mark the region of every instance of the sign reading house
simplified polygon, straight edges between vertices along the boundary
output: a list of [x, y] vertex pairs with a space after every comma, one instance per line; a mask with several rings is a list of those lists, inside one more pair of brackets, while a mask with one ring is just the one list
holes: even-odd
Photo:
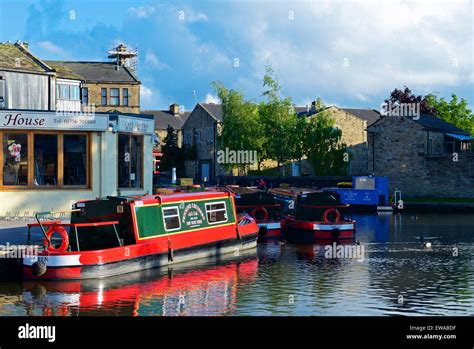
[[25, 130], [30, 129], [67, 130], [94, 131], [106, 131], [108, 127], [108, 116], [99, 114], [75, 112], [21, 111], [9, 110], [7, 111], [0, 111], [0, 128], [5, 129], [21, 129]]

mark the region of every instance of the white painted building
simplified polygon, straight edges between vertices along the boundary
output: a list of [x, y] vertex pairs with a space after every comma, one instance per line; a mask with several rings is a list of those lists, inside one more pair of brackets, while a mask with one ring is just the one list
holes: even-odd
[[153, 159], [152, 154], [154, 130], [153, 115], [117, 113], [81, 113], [80, 89], [82, 81], [70, 72], [54, 70], [35, 57], [21, 44], [0, 44], [0, 143], [2, 147], [0, 154], [0, 217], [33, 216], [35, 212], [65, 209], [70, 209], [73, 202], [112, 195], [139, 195], [152, 192]]

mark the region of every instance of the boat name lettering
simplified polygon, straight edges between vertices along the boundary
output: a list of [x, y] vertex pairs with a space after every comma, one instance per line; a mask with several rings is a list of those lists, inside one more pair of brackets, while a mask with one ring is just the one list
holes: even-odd
[[187, 227], [196, 227], [202, 225], [205, 220], [205, 216], [202, 210], [198, 205], [194, 203], [187, 204], [183, 212], [182, 221], [183, 224], [186, 224]]

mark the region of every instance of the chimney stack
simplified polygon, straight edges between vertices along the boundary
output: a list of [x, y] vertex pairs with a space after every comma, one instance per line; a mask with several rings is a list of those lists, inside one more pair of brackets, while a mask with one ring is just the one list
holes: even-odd
[[179, 115], [179, 105], [175, 103], [170, 105], [170, 110], [171, 114], [176, 115], [174, 116]]

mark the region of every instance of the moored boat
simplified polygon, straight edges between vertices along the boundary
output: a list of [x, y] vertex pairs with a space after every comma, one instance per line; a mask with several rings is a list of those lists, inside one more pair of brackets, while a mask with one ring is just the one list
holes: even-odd
[[259, 227], [259, 241], [263, 241], [267, 239], [281, 238], [281, 223], [280, 204], [276, 202], [274, 197], [272, 194], [265, 191], [254, 188], [229, 186], [225, 188], [235, 194], [235, 201], [237, 213], [246, 213], [253, 217], [256, 221]]
[[[232, 193], [215, 191], [211, 192], [181, 193], [126, 197], [114, 197], [78, 202], [74, 204], [71, 216], [71, 223], [65, 224], [58, 221], [44, 222], [29, 225], [29, 229], [39, 225], [43, 232], [45, 249], [36, 256], [23, 258], [23, 277], [27, 279], [49, 279], [62, 280], [100, 278], [178, 263], [200, 258], [204, 258], [231, 253], [238, 255], [241, 250], [255, 248], [258, 230], [255, 220], [247, 215], [237, 215]], [[61, 236], [59, 247], [52, 235], [57, 234]]]
[[345, 239], [354, 239], [356, 223], [350, 216], [350, 205], [342, 204], [338, 193], [318, 190], [293, 188], [276, 188], [270, 190], [277, 202], [281, 203], [282, 207], [282, 228], [284, 232], [285, 239], [290, 242], [307, 243], [330, 241]]

